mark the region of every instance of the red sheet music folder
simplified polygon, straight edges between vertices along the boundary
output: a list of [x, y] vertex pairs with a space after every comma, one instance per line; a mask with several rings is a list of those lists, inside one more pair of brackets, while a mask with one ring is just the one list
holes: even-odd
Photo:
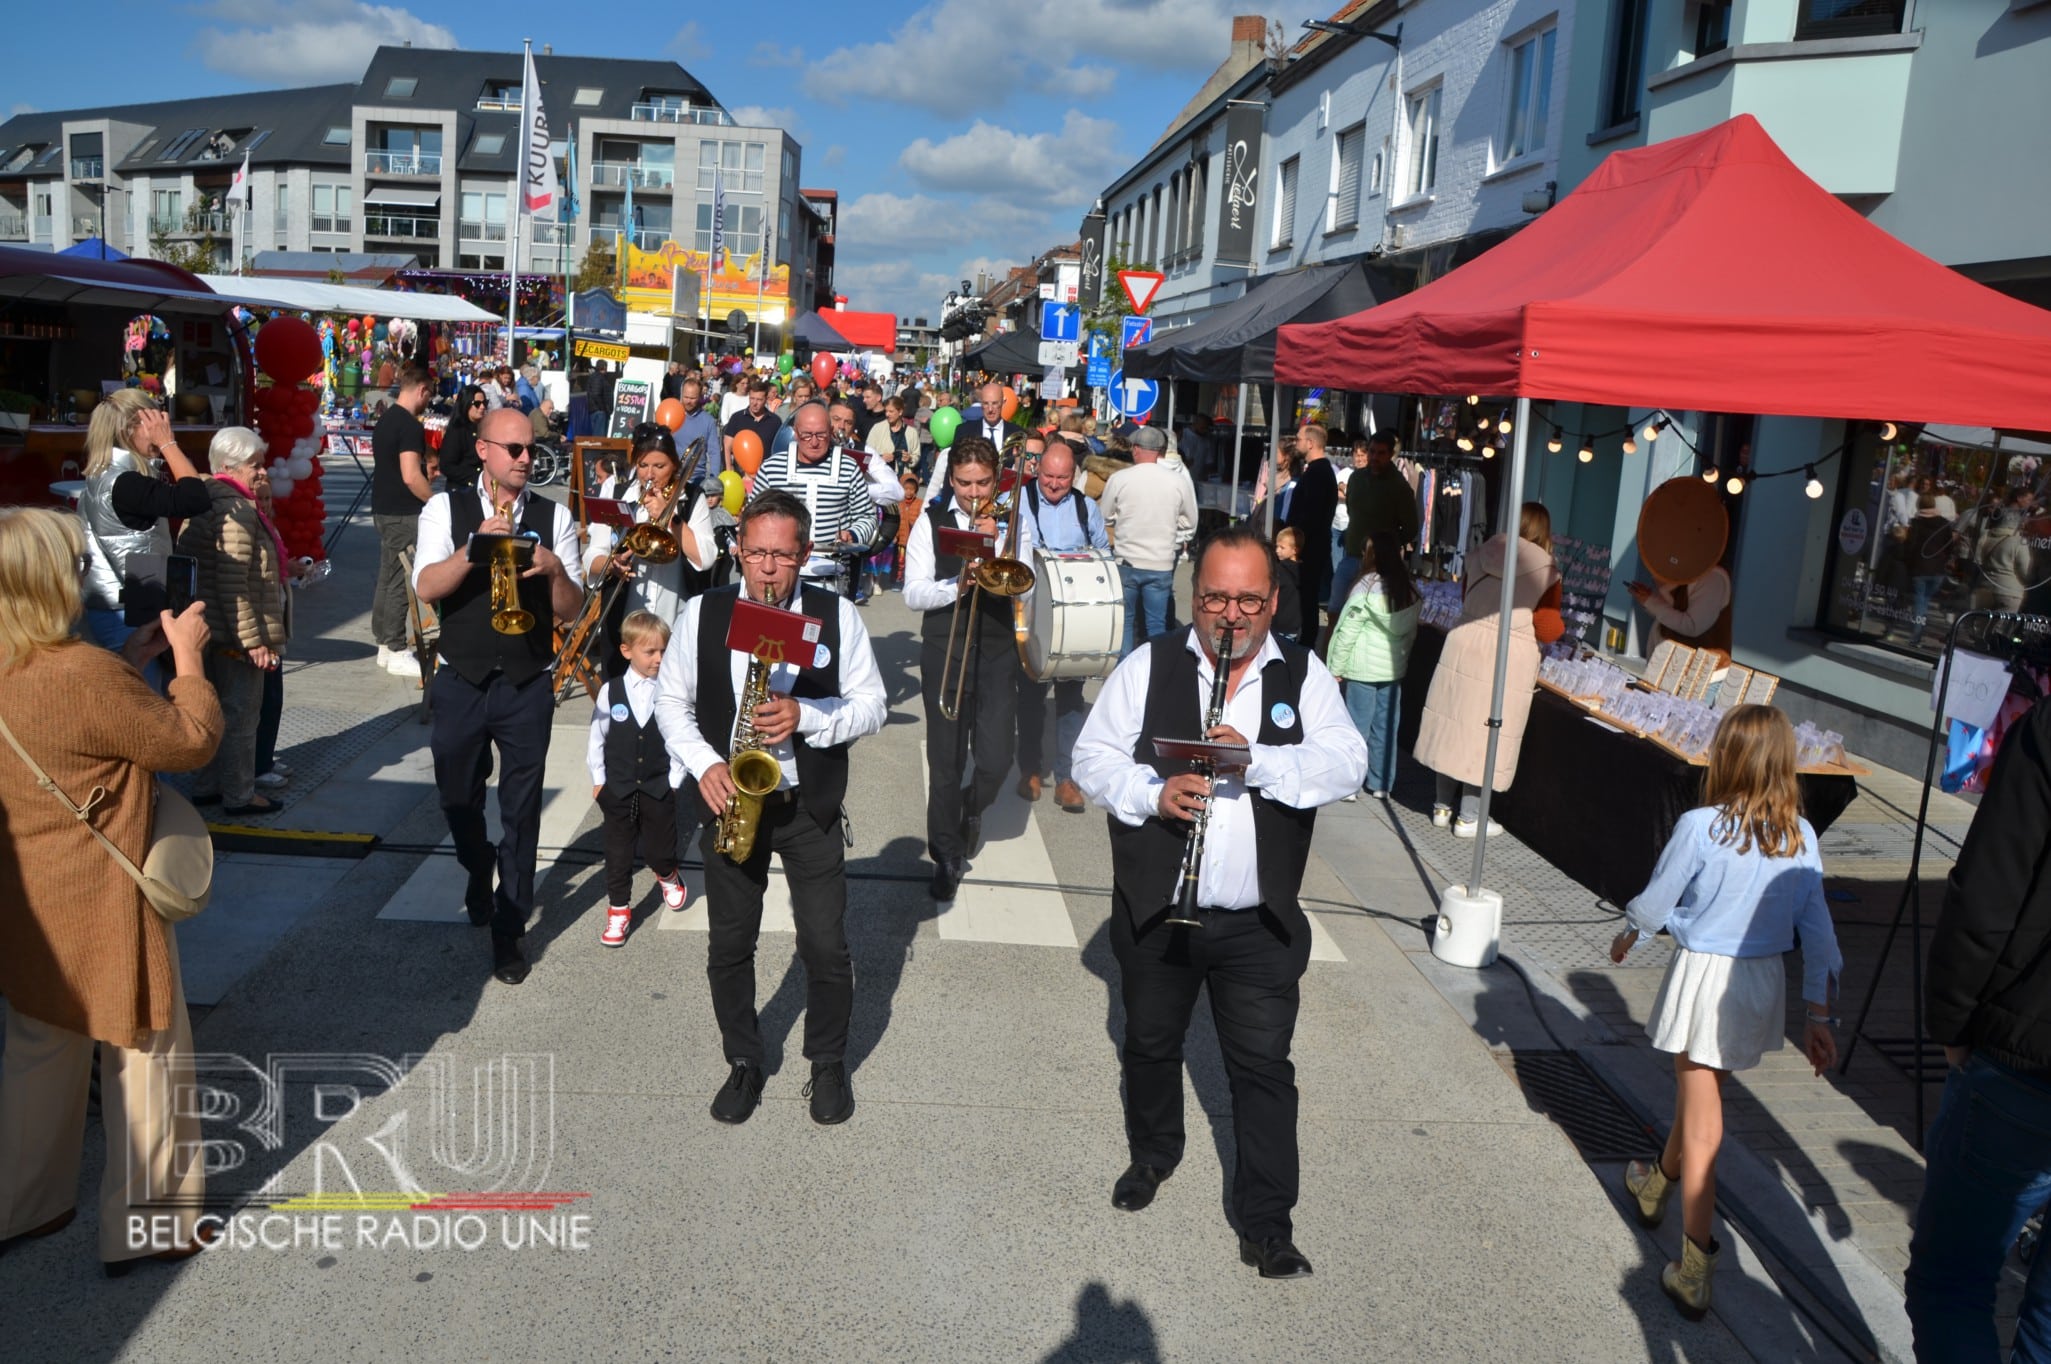
[[635, 504], [621, 500], [590, 497], [585, 499], [588, 522], [619, 528], [626, 528], [635, 525]]
[[942, 527], [937, 530], [936, 548], [938, 553], [971, 560], [992, 558], [995, 554], [996, 541], [994, 536], [975, 531]]
[[800, 667], [814, 666], [814, 659], [821, 637], [822, 623], [819, 619], [741, 599], [737, 603], [726, 641], [727, 647], [740, 652], [767, 657], [771, 662], [787, 662]]

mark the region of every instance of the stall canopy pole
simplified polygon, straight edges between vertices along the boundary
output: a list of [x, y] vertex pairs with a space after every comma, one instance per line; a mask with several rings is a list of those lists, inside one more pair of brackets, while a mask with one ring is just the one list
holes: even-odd
[[1499, 531], [1505, 538], [1501, 600], [1498, 620], [1493, 682], [1471, 875], [1466, 890], [1470, 896], [1479, 895], [1482, 889], [1492, 790], [1501, 731], [1519, 554], [1518, 511], [1524, 479], [1530, 426], [1530, 398], [1521, 396], [1517, 399], [1511, 463], [1504, 489]]
[[1284, 386], [1277, 382], [1273, 387], [1273, 399], [1268, 413], [1271, 439], [1268, 460], [1267, 495], [1264, 501], [1263, 533], [1271, 542], [1274, 538], [1276, 506], [1280, 487], [1279, 469]]
[[1234, 427], [1234, 445], [1231, 480], [1228, 491], [1231, 521], [1237, 522], [1240, 518], [1238, 499], [1242, 466], [1243, 439], [1249, 383], [1242, 379], [1238, 386]]

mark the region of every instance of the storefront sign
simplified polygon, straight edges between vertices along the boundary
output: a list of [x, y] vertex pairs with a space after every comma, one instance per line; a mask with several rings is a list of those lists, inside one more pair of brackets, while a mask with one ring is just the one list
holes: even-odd
[[609, 434], [616, 438], [630, 438], [636, 427], [649, 420], [653, 402], [654, 386], [644, 380], [620, 378], [615, 384], [613, 397], [614, 405]]
[[1095, 308], [1100, 300], [1104, 281], [1106, 217], [1102, 212], [1093, 212], [1084, 219], [1081, 236], [1081, 259], [1078, 269], [1079, 292], [1076, 300], [1087, 310]]
[[1255, 224], [1259, 198], [1259, 157], [1264, 123], [1265, 105], [1237, 101], [1229, 107], [1226, 123], [1226, 142], [1218, 237], [1218, 264], [1253, 267]]
[[580, 357], [623, 364], [631, 355], [631, 348], [627, 345], [582, 338], [578, 338], [574, 343], [574, 354]]
[[1846, 556], [1857, 556], [1866, 544], [1868, 532], [1867, 517], [1862, 509], [1852, 508], [1847, 511], [1841, 521], [1838, 534], [1839, 547]]

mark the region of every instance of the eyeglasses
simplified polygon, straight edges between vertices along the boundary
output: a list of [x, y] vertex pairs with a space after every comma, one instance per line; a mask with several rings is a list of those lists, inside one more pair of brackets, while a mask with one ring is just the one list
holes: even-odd
[[794, 439], [808, 441], [821, 441], [830, 439], [832, 433], [828, 431], [818, 432], [801, 432], [794, 433]]
[[1268, 608], [1269, 596], [1262, 594], [1230, 594], [1219, 592], [1205, 592], [1196, 595], [1196, 604], [1209, 613], [1224, 613], [1229, 605], [1236, 604], [1241, 615], [1251, 616], [1259, 614]]
[[525, 443], [508, 443], [477, 437], [479, 443], [496, 445], [506, 451], [509, 457], [515, 461], [530, 457], [536, 448], [534, 445]]
[[750, 548], [744, 548], [736, 551], [738, 558], [745, 563], [758, 565], [767, 562], [788, 566], [795, 565], [803, 561], [805, 556], [801, 552]]

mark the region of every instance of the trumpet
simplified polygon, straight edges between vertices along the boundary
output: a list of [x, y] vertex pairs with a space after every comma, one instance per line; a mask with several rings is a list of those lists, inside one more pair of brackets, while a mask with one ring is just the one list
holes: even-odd
[[[517, 635], [529, 633], [535, 625], [535, 616], [519, 605], [518, 588], [522, 567], [519, 542], [510, 534], [493, 547], [490, 569], [491, 579], [491, 625], [500, 634]], [[487, 475], [487, 491], [494, 504], [494, 518], [505, 518], [509, 522], [515, 499], [499, 500], [502, 488]]]
[[[962, 575], [971, 580], [967, 591], [958, 591], [939, 683], [940, 712], [949, 722], [958, 718], [964, 697], [971, 653], [975, 647], [976, 629], [974, 618], [984, 592], [1003, 598], [1017, 598], [1032, 590], [1036, 582], [1033, 569], [1018, 558], [1021, 530], [1017, 490], [1025, 486], [1023, 467], [1025, 455], [1021, 444], [1018, 456], [1019, 470], [1008, 509], [1000, 496], [977, 501], [970, 509], [971, 520], [992, 515], [1008, 521], [997, 557], [967, 564]], [[965, 636], [958, 657], [955, 650], [957, 636]], [[965, 632], [962, 624], [964, 610], [971, 619]]]
[[780, 786], [782, 777], [779, 760], [760, 742], [754, 719], [755, 709], [769, 699], [769, 670], [779, 659], [762, 652], [752, 655], [738, 702], [738, 715], [727, 766], [735, 788], [716, 820], [714, 850], [735, 862], [746, 862], [752, 854], [759, 827], [763, 800]]

